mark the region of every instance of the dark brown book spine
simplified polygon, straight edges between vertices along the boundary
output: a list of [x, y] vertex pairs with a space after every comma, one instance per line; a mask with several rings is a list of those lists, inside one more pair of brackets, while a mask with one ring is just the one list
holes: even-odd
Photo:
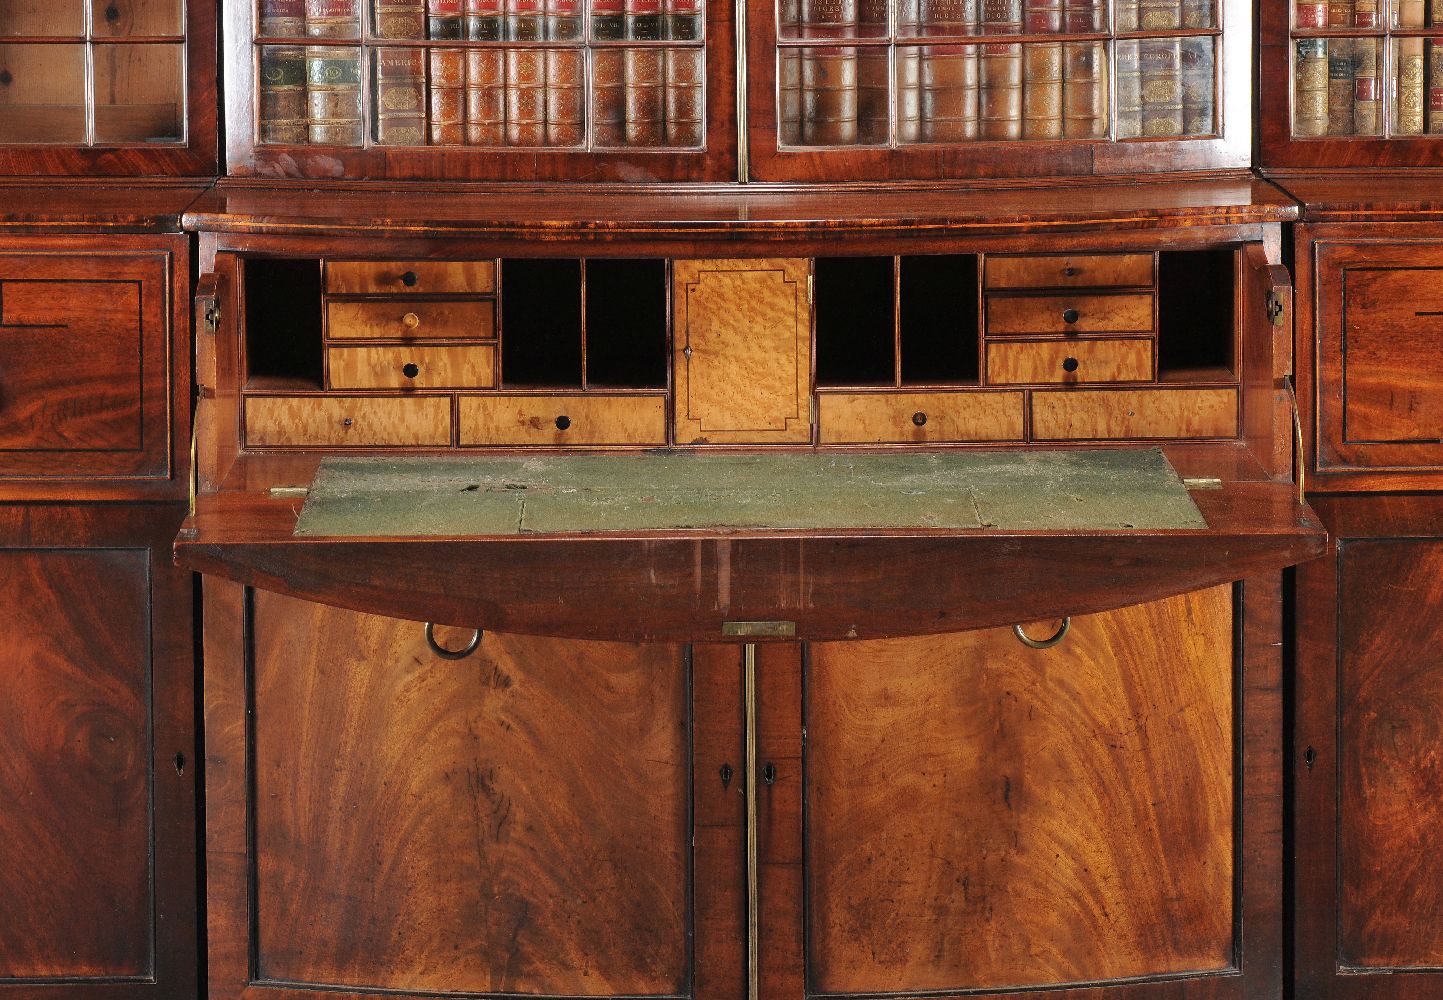
[[660, 40], [662, 27], [661, 10], [661, 0], [624, 0], [623, 10], [626, 35], [627, 40], [653, 41]]
[[305, 28], [307, 36], [317, 38], [355, 39], [359, 37], [359, 13], [358, 0], [305, 0]]
[[629, 48], [624, 51], [625, 77], [625, 144], [630, 147], [654, 147], [664, 145], [665, 135], [665, 65], [662, 48]]
[[1182, 102], [1183, 106], [1183, 134], [1189, 136], [1207, 136], [1215, 133], [1215, 74], [1213, 41], [1209, 38], [1192, 37], [1182, 39], [1180, 45]]
[[1181, 0], [1180, 12], [1183, 29], [1202, 29], [1214, 27], [1215, 22], [1215, 5], [1214, 0]]
[[1436, 40], [1428, 40], [1428, 96], [1427, 131], [1431, 134], [1443, 134], [1443, 44]]
[[1116, 134], [1119, 139], [1135, 138], [1142, 136], [1142, 83], [1139, 59], [1139, 43], [1135, 40], [1119, 40], [1116, 44], [1115, 68]]
[[1065, 139], [1097, 139], [1106, 137], [1108, 129], [1108, 86], [1106, 42], [1068, 42], [1064, 54], [1063, 116]]
[[1022, 135], [1024, 139], [1057, 139], [1063, 136], [1063, 56], [1061, 43], [1032, 43], [1024, 46], [1023, 118]]
[[466, 66], [465, 51], [450, 49], [430, 49], [429, 54], [429, 132], [431, 145], [461, 145], [465, 143]]
[[473, 41], [501, 41], [505, 38], [504, 13], [502, 0], [464, 0], [464, 18], [466, 38]]
[[540, 41], [544, 39], [545, 31], [545, 17], [543, 0], [504, 0], [504, 15], [506, 36], [509, 41]]
[[802, 97], [801, 83], [803, 58], [801, 51], [796, 49], [785, 49], [778, 54], [778, 137], [781, 144], [794, 146], [803, 144], [801, 107]]
[[897, 138], [899, 143], [909, 144], [923, 141], [922, 92], [922, 60], [921, 47], [898, 47], [895, 52], [897, 87]]
[[1304, 30], [1325, 28], [1328, 23], [1328, 3], [1324, 0], [1296, 0], [1294, 7], [1294, 28]]
[[376, 139], [379, 145], [421, 146], [427, 143], [425, 51], [418, 49], [382, 48], [376, 51]]
[[697, 48], [673, 48], [665, 50], [666, 90], [666, 145], [672, 147], [701, 147], [704, 143], [704, 85], [705, 71], [704, 50]]
[[885, 49], [877, 47], [857, 49], [857, 104], [858, 110], [857, 143], [862, 144], [878, 144], [888, 142], [890, 91], [888, 57]]
[[1381, 116], [1380, 111], [1381, 91], [1378, 67], [1378, 46], [1370, 40], [1359, 40], [1355, 48], [1355, 67], [1353, 108], [1354, 120], [1354, 134], [1366, 136], [1377, 135], [1381, 130]]
[[[1378, 11], [1378, 0], [1353, 0], [1353, 26], [1358, 27], [1378, 27], [1380, 23]], [[1373, 57], [1376, 63], [1376, 52]]]
[[704, 5], [702, 0], [663, 0], [663, 35], [666, 39], [676, 41], [692, 41], [702, 39], [704, 32]]
[[584, 67], [582, 50], [574, 48], [545, 49], [546, 71], [546, 145], [553, 147], [575, 147], [584, 143]]
[[839, 48], [812, 48], [804, 51], [801, 60], [800, 74], [801, 142], [806, 145], [855, 145], [858, 140], [858, 118], [857, 57], [855, 49]]
[[1353, 134], [1354, 125], [1353, 106], [1355, 87], [1355, 74], [1353, 42], [1349, 39], [1328, 39], [1327, 43], [1328, 57], [1328, 112], [1327, 135], [1344, 136]]
[[1139, 64], [1142, 86], [1142, 134], [1146, 137], [1173, 137], [1183, 134], [1180, 40], [1176, 38], [1142, 39], [1139, 49]]
[[363, 142], [360, 99], [361, 79], [358, 49], [352, 47], [336, 46], [313, 46], [306, 49], [307, 94], [310, 143], [319, 145], [358, 146]]
[[544, 49], [506, 49], [506, 123], [507, 143], [512, 146], [535, 147], [545, 146], [546, 67]]
[[264, 46], [260, 54], [259, 142], [266, 143], [304, 144], [309, 141], [306, 50], [298, 46]]
[[599, 147], [621, 147], [625, 145], [625, 93], [626, 89], [625, 62], [622, 50], [615, 48], [599, 48], [594, 51], [591, 80], [593, 108], [593, 145]]
[[970, 35], [976, 32], [979, 22], [979, 11], [977, 0], [917, 0], [917, 15], [922, 35], [929, 37]]
[[581, 40], [582, 35], [582, 13], [580, 0], [544, 0], [545, 34], [548, 40], [565, 42]]
[[800, 0], [800, 33], [802, 37], [816, 39], [843, 39], [855, 37], [857, 32], [858, 10], [857, 0]]
[[977, 46], [936, 46], [924, 48], [921, 57], [923, 135], [927, 142], [946, 143], [973, 141], [979, 137], [979, 75]]
[[1354, 10], [1353, 0], [1328, 0], [1328, 27], [1351, 27], [1353, 22]]
[[305, 0], [260, 0], [258, 14], [258, 37], [298, 38], [304, 36], [306, 31], [306, 9]]
[[423, 39], [427, 37], [427, 13], [425, 0], [375, 0], [374, 11], [377, 36], [384, 39]]
[[592, 38], [596, 40], [623, 40], [626, 36], [623, 0], [590, 0], [590, 26]]
[[[979, 137], [983, 140], [1012, 140], [1022, 138], [1022, 116], [1023, 54], [1020, 43], [991, 42], [980, 47]], [[980, 29], [983, 34], [1001, 35], [1022, 33], [1022, 0], [982, 0]]]
[[1106, 30], [1106, 4], [1100, 0], [1063, 0], [1063, 22], [1065, 31], [1072, 34], [1099, 32]]
[[466, 123], [466, 141], [468, 145], [494, 147], [506, 145], [505, 115], [506, 88], [505, 53], [503, 49], [486, 47], [467, 50], [465, 119]]
[[434, 40], [460, 40], [465, 38], [464, 13], [462, 0], [427, 0], [427, 36]]

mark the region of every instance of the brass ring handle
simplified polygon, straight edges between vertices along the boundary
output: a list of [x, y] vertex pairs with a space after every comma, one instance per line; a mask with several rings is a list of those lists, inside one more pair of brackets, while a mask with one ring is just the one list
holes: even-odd
[[407, 328], [413, 330], [418, 328], [421, 324], [421, 318], [414, 312], [407, 312], [402, 318], [403, 325]]
[[434, 638], [434, 626], [432, 622], [425, 622], [425, 638], [432, 651], [441, 658], [451, 660], [458, 660], [466, 658], [478, 648], [483, 635], [483, 630], [479, 628], [475, 629], [472, 637], [465, 647], [458, 650], [447, 649], [439, 644]]
[[1070, 630], [1070, 617], [1063, 617], [1061, 625], [1052, 637], [1042, 640], [1033, 639], [1026, 634], [1021, 625], [1014, 625], [1013, 630], [1017, 638], [1027, 647], [1040, 650], [1052, 648], [1061, 642]]

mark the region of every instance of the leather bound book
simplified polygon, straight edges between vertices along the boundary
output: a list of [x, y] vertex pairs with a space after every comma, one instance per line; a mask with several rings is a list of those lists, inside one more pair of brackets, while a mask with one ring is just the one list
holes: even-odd
[[1135, 40], [1120, 40], [1116, 44], [1115, 68], [1116, 134], [1119, 139], [1135, 138], [1142, 136], [1142, 87], [1139, 57], [1139, 42]]
[[431, 145], [461, 145], [465, 143], [466, 66], [465, 51], [452, 49], [430, 49], [429, 54], [429, 132]]
[[1352, 27], [1354, 12], [1353, 0], [1328, 0], [1328, 27]]
[[1106, 4], [1100, 0], [1063, 0], [1063, 30], [1070, 34], [1092, 33], [1106, 30]]
[[888, 32], [888, 0], [858, 0], [857, 19], [857, 34], [864, 37], [885, 37]]
[[464, 0], [463, 6], [466, 38], [475, 41], [500, 41], [505, 38], [504, 11], [502, 0]]
[[979, 8], [976, 0], [917, 0], [917, 13], [920, 34], [927, 37], [946, 36], [961, 36], [973, 34], [977, 31], [979, 20]]
[[584, 63], [583, 51], [577, 48], [545, 49], [546, 73], [546, 145], [550, 147], [574, 147], [584, 144], [585, 94]]
[[1183, 134], [1189, 136], [1205, 136], [1215, 134], [1215, 86], [1214, 43], [1210, 37], [1183, 38], [1180, 43], [1181, 79], [1183, 110]]
[[922, 51], [919, 47], [899, 47], [895, 51], [897, 99], [897, 139], [899, 143], [912, 144], [923, 141], [921, 77]]
[[1172, 30], [1180, 28], [1182, 24], [1182, 0], [1139, 0], [1139, 12], [1138, 16], [1140, 29], [1145, 31]]
[[854, 48], [813, 48], [803, 51], [800, 69], [801, 142], [806, 145], [855, 145], [858, 141], [858, 99], [857, 54]]
[[885, 48], [871, 47], [857, 51], [857, 143], [862, 144], [886, 144], [889, 138], [889, 110], [890, 92], [888, 56]]
[[1328, 3], [1324, 0], [1296, 0], [1294, 7], [1294, 28], [1301, 30], [1307, 30], [1325, 28], [1328, 23]]
[[596, 40], [623, 40], [626, 36], [623, 0], [590, 0], [590, 23], [591, 37]]
[[374, 9], [376, 36], [386, 39], [423, 39], [427, 37], [427, 13], [425, 0], [375, 0]]
[[1443, 134], [1443, 45], [1439, 41], [1430, 39], [1427, 43], [1428, 62], [1427, 91], [1428, 105], [1426, 119], [1427, 132], [1431, 134]]
[[1024, 46], [1023, 113], [1022, 135], [1023, 139], [1057, 139], [1063, 136], [1063, 56], [1061, 43], [1031, 43]]
[[670, 147], [701, 147], [704, 143], [704, 85], [705, 71], [704, 50], [696, 48], [669, 48], [664, 51], [666, 87], [665, 116], [665, 144]]
[[1443, 0], [1429, 0], [1428, 21], [1428, 25], [1432, 27], [1443, 27]]
[[258, 12], [258, 28], [257, 37], [299, 38], [305, 34], [306, 14], [305, 0], [260, 0]]
[[702, 39], [704, 32], [704, 3], [700, 0], [663, 0], [663, 35], [667, 40], [680, 41], [690, 41]]
[[1106, 42], [1070, 42], [1064, 48], [1063, 79], [1063, 137], [1071, 139], [1104, 139], [1108, 133], [1108, 66]]
[[[1378, 27], [1380, 23], [1378, 11], [1378, 0], [1354, 0], [1353, 7], [1353, 26], [1358, 27]], [[1373, 57], [1376, 59], [1376, 52]]]
[[359, 50], [353, 47], [311, 46], [306, 49], [308, 124], [310, 144], [344, 146], [360, 146], [363, 138], [360, 95], [361, 81]]
[[504, 19], [507, 41], [540, 41], [544, 39], [545, 31], [545, 16], [543, 0], [504, 0]]
[[1020, 140], [1022, 133], [1022, 100], [1023, 62], [1022, 45], [1015, 43], [988, 42], [980, 46], [979, 70], [980, 84], [979, 109], [979, 138], [983, 140]]
[[985, 35], [1021, 34], [1023, 26], [1023, 13], [1021, 0], [982, 0], [980, 15], [980, 32]]
[[582, 38], [583, 24], [581, 0], [544, 0], [545, 35], [548, 40], [566, 42], [577, 41]]
[[798, 49], [785, 49], [778, 54], [778, 139], [781, 144], [796, 146], [802, 144], [801, 82], [803, 55]]
[[427, 143], [426, 88], [426, 53], [420, 49], [381, 48], [377, 50], [375, 57], [376, 91], [376, 139], [379, 145], [420, 146]]
[[1129, 32], [1138, 30], [1140, 17], [1140, 0], [1115, 0], [1115, 32]]
[[1181, 13], [1182, 27], [1186, 29], [1201, 29], [1214, 27], [1215, 22], [1214, 14], [1215, 6], [1214, 0], [1181, 0]]
[[1369, 40], [1360, 40], [1355, 46], [1355, 65], [1353, 110], [1355, 135], [1371, 136], [1381, 134], [1381, 88], [1379, 79], [1378, 46]]
[[1328, 134], [1328, 41], [1318, 38], [1304, 38], [1297, 41], [1297, 60], [1293, 67], [1293, 135], [1305, 139]]
[[592, 99], [592, 146], [613, 148], [625, 146], [625, 64], [622, 50], [615, 48], [594, 50], [591, 79]]
[[1397, 40], [1397, 78], [1395, 135], [1420, 135], [1424, 133], [1426, 96], [1424, 42], [1422, 38], [1402, 38]]
[[506, 49], [506, 139], [509, 146], [540, 147], [545, 145], [546, 65], [544, 49]]
[[360, 29], [358, 0], [305, 0], [305, 32], [308, 37], [352, 39], [358, 38]]
[[624, 0], [623, 10], [626, 35], [627, 40], [653, 41], [661, 39], [661, 0]]
[[629, 147], [657, 147], [665, 144], [665, 107], [666, 97], [665, 62], [662, 49], [657, 48], [624, 49], [625, 81], [624, 102], [625, 122], [624, 131], [625, 145]]
[[434, 40], [462, 40], [465, 36], [463, 0], [427, 0], [427, 36]]
[[1141, 39], [1138, 58], [1142, 93], [1141, 113], [1142, 135], [1146, 137], [1165, 137], [1178, 136], [1183, 133], [1180, 40], [1176, 38]]
[[857, 32], [858, 16], [857, 0], [800, 0], [800, 35], [805, 38], [838, 39], [855, 37]]
[[1328, 57], [1328, 112], [1327, 135], [1344, 136], [1353, 134], [1354, 125], [1353, 104], [1355, 85], [1354, 47], [1351, 39], [1328, 39], [1327, 43]]
[[923, 136], [926, 142], [945, 143], [976, 141], [980, 135], [978, 46], [931, 46], [923, 49], [921, 59], [921, 80]]
[[466, 52], [466, 98], [465, 105], [466, 141], [468, 145], [495, 147], [506, 145], [505, 121], [506, 91], [505, 50], [498, 48], [472, 48]]
[[296, 46], [264, 46], [260, 51], [259, 108], [259, 141], [265, 143], [304, 144], [309, 141], [309, 131], [306, 78], [306, 49]]
[[1051, 34], [1060, 33], [1063, 28], [1063, 7], [1062, 0], [1024, 0], [1023, 15], [1024, 31], [1028, 34]]

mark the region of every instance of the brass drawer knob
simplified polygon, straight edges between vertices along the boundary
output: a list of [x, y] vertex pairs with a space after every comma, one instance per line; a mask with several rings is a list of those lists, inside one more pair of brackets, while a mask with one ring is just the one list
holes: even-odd
[[408, 362], [403, 365], [401, 370], [403, 375], [409, 379], [415, 379], [419, 373], [419, 366], [413, 362]]
[[1079, 273], [1077, 267], [1073, 266], [1064, 266], [1062, 269], [1062, 274], [1067, 277], [1074, 277]]
[[1080, 314], [1076, 308], [1069, 308], [1063, 311], [1062, 316], [1063, 321], [1068, 324], [1075, 324], [1080, 318]]
[[928, 418], [926, 413], [922, 411], [917, 411], [912, 415], [911, 420], [914, 425], [918, 427], [924, 426], [927, 422]]
[[418, 328], [421, 324], [421, 319], [415, 312], [407, 312], [402, 318], [403, 325], [407, 328], [413, 330]]
[[1072, 373], [1076, 371], [1079, 367], [1079, 362], [1077, 358], [1073, 357], [1066, 357], [1062, 363], [1062, 367], [1065, 372]]

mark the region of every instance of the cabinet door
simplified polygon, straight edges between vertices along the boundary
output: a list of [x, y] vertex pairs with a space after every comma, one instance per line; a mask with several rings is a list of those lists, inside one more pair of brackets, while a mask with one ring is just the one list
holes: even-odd
[[167, 552], [180, 512], [164, 508], [0, 507], [0, 631], [6, 638], [0, 661], [0, 902], [0, 998], [194, 996], [196, 986], [195, 805], [190, 575], [172, 567]]
[[733, 444], [806, 443], [811, 441], [811, 338], [809, 262], [805, 260], [765, 259], [757, 260], [686, 260], [674, 262], [674, 311], [676, 438], [678, 444]]
[[[468, 656], [448, 659], [429, 643], [422, 623], [365, 615], [208, 581], [207, 640], [211, 653], [207, 697], [212, 771], [209, 798], [211, 996], [238, 996], [261, 984], [318, 992], [615, 997], [735, 997], [726, 970], [693, 942], [727, 940], [710, 928], [741, 913], [739, 844], [714, 831], [740, 827], [729, 815], [738, 784], [720, 781], [714, 753], [740, 766], [740, 672], [733, 663], [691, 658], [682, 646], [605, 644], [487, 634]], [[465, 647], [470, 631], [436, 628], [439, 648]], [[692, 747], [709, 748], [699, 774], [693, 811]], [[241, 630], [251, 651], [248, 671], [241, 655]]]

